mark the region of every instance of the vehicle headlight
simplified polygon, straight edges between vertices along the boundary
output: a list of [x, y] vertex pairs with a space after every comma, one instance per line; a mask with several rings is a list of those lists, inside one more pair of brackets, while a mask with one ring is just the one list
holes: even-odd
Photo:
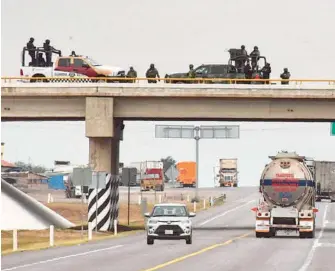
[[156, 220], [150, 220], [149, 219], [148, 224], [157, 224], [158, 221]]

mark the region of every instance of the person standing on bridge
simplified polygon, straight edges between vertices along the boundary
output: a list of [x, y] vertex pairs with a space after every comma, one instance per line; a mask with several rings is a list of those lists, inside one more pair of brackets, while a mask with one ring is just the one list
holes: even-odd
[[132, 66], [131, 66], [128, 72], [126, 77], [134, 79], [129, 81], [129, 82], [134, 83], [135, 83], [137, 77], [137, 73]]
[[[146, 74], [146, 78], [160, 78], [158, 71], [155, 67], [154, 64], [150, 64], [150, 68], [147, 70]], [[157, 80], [154, 80], [152, 79], [147, 81], [149, 82], [147, 83], [157, 83]], [[161, 80], [159, 79], [158, 79], [159, 82]]]
[[[190, 64], [189, 67], [189, 72], [187, 73], [188, 77], [189, 78], [194, 79], [196, 76], [193, 64]], [[189, 83], [194, 83], [194, 81], [189, 81]]]
[[47, 67], [51, 66], [52, 55], [53, 51], [54, 53], [58, 53], [61, 54], [61, 51], [60, 50], [56, 50], [53, 46], [50, 45], [50, 41], [48, 38], [43, 45], [44, 51], [45, 51], [46, 59], [46, 65]]
[[[261, 70], [262, 75], [262, 79], [270, 79], [271, 68], [270, 63], [266, 63], [266, 64]], [[268, 84], [269, 84], [269, 81], [266, 81], [263, 83]]]
[[284, 72], [280, 75], [281, 79], [283, 79], [283, 81], [281, 81], [282, 86], [284, 84], [289, 84], [289, 83], [288, 79], [289, 80], [291, 75], [289, 71], [288, 72], [288, 68], [284, 68]]
[[36, 61], [36, 46], [34, 44], [34, 39], [32, 36], [26, 46], [29, 54], [31, 58], [31, 61], [32, 65], [35, 65]]
[[257, 66], [260, 55], [260, 50], [259, 52], [258, 46], [254, 46], [254, 50], [250, 53], [251, 61], [252, 63], [251, 64], [254, 69]]

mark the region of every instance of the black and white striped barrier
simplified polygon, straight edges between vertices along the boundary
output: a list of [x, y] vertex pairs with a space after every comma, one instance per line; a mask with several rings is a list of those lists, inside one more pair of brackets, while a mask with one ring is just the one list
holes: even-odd
[[108, 231], [110, 228], [112, 223], [111, 216], [111, 202], [112, 204], [111, 198], [112, 176], [111, 174], [107, 174], [105, 179], [106, 183], [106, 187], [103, 189], [89, 189], [88, 208], [88, 222], [91, 222], [92, 228], [93, 230], [104, 231]]

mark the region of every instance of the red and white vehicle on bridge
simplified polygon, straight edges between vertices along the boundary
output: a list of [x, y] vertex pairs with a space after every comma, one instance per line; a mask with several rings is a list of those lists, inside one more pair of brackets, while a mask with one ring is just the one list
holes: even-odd
[[[46, 53], [43, 48], [36, 48], [36, 59], [35, 63], [26, 61], [26, 57], [30, 58], [27, 48], [24, 48], [22, 54], [22, 61], [20, 71], [20, 75], [24, 77], [29, 77], [29, 80], [21, 80], [28, 82], [35, 82], [40, 81], [45, 82], [54, 81], [61, 82], [65, 81], [74, 82], [92, 82], [92, 78], [103, 78], [100, 80], [95, 80], [93, 81], [112, 82], [117, 82], [117, 79], [125, 77], [125, 68], [102, 65], [87, 56], [62, 56], [60, 51], [52, 54], [52, 61], [50, 66], [46, 66], [44, 59], [41, 60], [38, 56], [42, 56]], [[49, 79], [53, 77], [63, 77], [61, 78]], [[81, 78], [76, 80], [75, 77], [79, 77]]]

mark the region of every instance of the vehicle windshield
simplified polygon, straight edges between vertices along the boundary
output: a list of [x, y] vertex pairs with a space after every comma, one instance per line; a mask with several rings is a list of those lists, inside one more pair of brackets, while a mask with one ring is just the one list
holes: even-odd
[[153, 211], [152, 214], [153, 217], [164, 216], [172, 216], [183, 217], [187, 217], [188, 215], [188, 213], [185, 207], [183, 206], [176, 206], [170, 205], [172, 206], [156, 206]]
[[90, 58], [87, 57], [85, 60], [86, 60], [86, 62], [92, 66], [101, 66], [101, 64], [100, 64], [94, 60]]

